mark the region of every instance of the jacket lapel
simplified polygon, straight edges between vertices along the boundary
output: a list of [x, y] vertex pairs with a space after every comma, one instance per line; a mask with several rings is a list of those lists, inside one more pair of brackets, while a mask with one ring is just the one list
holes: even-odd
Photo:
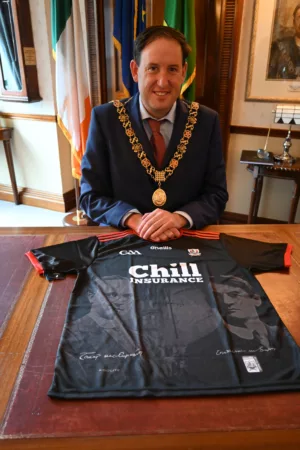
[[152, 146], [144, 129], [141, 117], [139, 105], [139, 94], [135, 94], [127, 103], [125, 101], [125, 107], [128, 113], [133, 129], [147, 156], [153, 165], [155, 166], [154, 152]]

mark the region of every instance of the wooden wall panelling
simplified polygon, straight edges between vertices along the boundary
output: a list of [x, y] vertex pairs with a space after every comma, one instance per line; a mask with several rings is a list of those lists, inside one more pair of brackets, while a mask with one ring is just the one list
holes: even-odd
[[99, 60], [100, 82], [100, 92], [101, 94], [100, 103], [105, 103], [108, 101], [107, 96], [107, 88], [106, 69], [106, 65], [105, 42], [105, 38], [104, 15], [104, 4], [103, 0], [97, 0], [97, 12], [98, 34], [98, 42]]
[[221, 32], [222, 38], [221, 61], [220, 86], [220, 103], [219, 107], [220, 119], [223, 141], [224, 154], [225, 160], [227, 159], [231, 120], [233, 104], [234, 88], [237, 70], [237, 63], [243, 8], [244, 0], [226, 0], [223, 10], [222, 30]]
[[221, 26], [221, 34], [220, 68], [219, 91], [219, 102], [218, 109], [220, 116], [220, 121], [223, 138], [224, 150], [226, 154], [227, 143], [226, 141], [227, 135], [227, 128], [229, 125], [229, 107], [232, 100], [229, 96], [229, 87], [231, 72], [233, 42], [234, 22], [235, 18], [236, 0], [228, 0], [223, 2]]
[[57, 122], [57, 117], [54, 115], [50, 115], [32, 114], [16, 113], [12, 113], [0, 112], [0, 117], [10, 119], [21, 119], [34, 121], [53, 122]]
[[195, 79], [196, 83], [196, 100], [199, 101], [204, 96], [205, 88], [205, 62], [207, 58], [207, 29], [208, 25], [207, 18], [207, 0], [198, 2], [197, 0], [195, 2], [195, 9], [196, 31], [196, 75]]
[[86, 0], [86, 7], [88, 42], [89, 63], [90, 69], [91, 93], [92, 106], [108, 102], [107, 95], [106, 59], [105, 48], [104, 15], [104, 5], [103, 0]]
[[146, 0], [147, 25], [147, 26], [156, 25], [163, 25], [164, 15], [165, 0]]
[[207, 0], [204, 2], [196, 2], [197, 54], [197, 73], [196, 100], [205, 105], [217, 111], [220, 115], [220, 119], [223, 142], [224, 156], [226, 160], [230, 129], [229, 131], [233, 99], [235, 72], [238, 49], [238, 45], [240, 33], [241, 17], [243, 6], [243, 0]]
[[[252, 135], [263, 136], [267, 137], [268, 129], [269, 128], [261, 127], [245, 126], [235, 125], [231, 125], [230, 128], [230, 133], [235, 134], [241, 134]], [[270, 136], [273, 137], [280, 137], [284, 139], [286, 138], [288, 130], [288, 125], [286, 129], [276, 129], [274, 128], [270, 130]], [[300, 139], [300, 131], [292, 128], [292, 130], [291, 134], [292, 140], [295, 139]]]
[[[197, 9], [196, 14], [197, 46], [197, 53], [201, 51], [201, 56], [198, 56], [196, 70], [197, 75], [196, 96], [196, 100], [200, 103], [205, 105], [213, 109], [218, 110], [218, 101], [219, 57], [219, 49], [220, 17], [221, 0], [205, 0], [201, 2], [196, 2]], [[202, 77], [198, 78], [198, 74], [202, 73]], [[203, 33], [199, 34], [202, 29]]]
[[[50, 192], [24, 187], [18, 186], [18, 191], [21, 204], [62, 212], [66, 212], [70, 210], [75, 207], [75, 190], [73, 189], [69, 191], [62, 194], [58, 194]], [[14, 200], [13, 191], [11, 186], [4, 184], [0, 184], [0, 200], [8, 201], [13, 202]]]
[[101, 95], [100, 86], [100, 75], [99, 52], [97, 34], [97, 15], [94, 0], [86, 0], [85, 4], [87, 23], [87, 38], [89, 61], [89, 70], [91, 93], [91, 102], [93, 107], [100, 104]]

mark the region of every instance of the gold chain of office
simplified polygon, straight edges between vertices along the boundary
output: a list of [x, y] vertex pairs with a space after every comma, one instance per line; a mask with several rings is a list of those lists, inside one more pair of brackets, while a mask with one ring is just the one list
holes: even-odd
[[112, 103], [116, 107], [119, 117], [119, 119], [122, 124], [129, 139], [130, 144], [132, 145], [132, 149], [136, 154], [147, 173], [154, 181], [158, 183], [158, 187], [153, 194], [152, 199], [154, 205], [159, 207], [165, 205], [167, 198], [165, 191], [161, 187], [161, 183], [165, 182], [173, 173], [178, 166], [179, 162], [183, 157], [187, 149], [187, 146], [192, 135], [192, 132], [197, 121], [198, 110], [199, 108], [199, 103], [193, 101], [189, 106], [189, 112], [182, 138], [181, 139], [174, 154], [167, 167], [163, 170], [158, 170], [152, 165], [145, 152], [134, 131], [125, 107], [121, 101], [116, 100]]

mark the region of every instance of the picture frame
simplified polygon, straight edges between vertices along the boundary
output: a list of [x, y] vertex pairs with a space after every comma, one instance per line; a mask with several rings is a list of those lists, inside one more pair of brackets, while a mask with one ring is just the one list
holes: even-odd
[[[293, 14], [296, 8], [299, 4], [299, 0], [256, 0], [254, 6], [254, 11], [251, 40], [245, 100], [250, 101], [282, 102], [287, 103], [295, 103], [299, 102], [300, 94], [300, 67], [293, 63], [292, 56], [289, 55], [289, 48], [294, 45], [295, 37], [295, 23]], [[300, 10], [298, 10], [296, 16], [300, 27]]]
[[27, 102], [37, 102], [42, 100], [39, 93], [36, 57], [33, 38], [29, 0], [7, 0], [1, 4], [0, 16], [1, 14], [0, 37], [0, 101]]

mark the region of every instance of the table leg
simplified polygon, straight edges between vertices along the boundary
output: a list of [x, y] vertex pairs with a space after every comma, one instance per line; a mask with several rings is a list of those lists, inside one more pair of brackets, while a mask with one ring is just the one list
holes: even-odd
[[13, 191], [15, 204], [17, 205], [20, 203], [19, 198], [16, 181], [12, 156], [10, 144], [10, 140], [4, 140], [3, 142], [8, 166], [11, 182]]
[[290, 212], [288, 222], [290, 224], [294, 223], [298, 205], [300, 194], [300, 179], [298, 180], [294, 180], [294, 184], [295, 183], [293, 195], [291, 203]]
[[253, 171], [253, 180], [254, 178], [253, 186], [251, 194], [250, 206], [249, 210], [247, 223], [249, 224], [253, 223], [253, 217], [254, 207], [256, 202], [256, 198], [258, 182], [258, 176], [259, 170], [258, 166], [254, 166]]
[[263, 177], [262, 175], [258, 175], [257, 180], [257, 188], [256, 197], [254, 205], [253, 216], [253, 223], [256, 223], [259, 207], [261, 196], [263, 185]]

